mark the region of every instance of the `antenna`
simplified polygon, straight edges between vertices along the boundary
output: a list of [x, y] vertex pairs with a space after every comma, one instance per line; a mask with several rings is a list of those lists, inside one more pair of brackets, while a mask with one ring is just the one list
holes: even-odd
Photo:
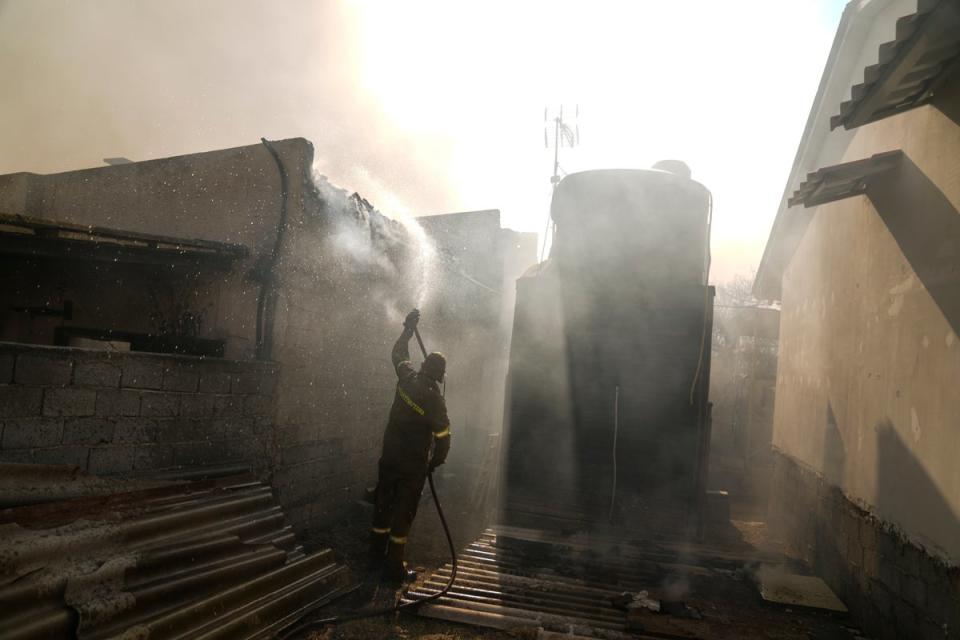
[[[549, 108], [544, 108], [544, 142], [545, 148], [549, 148], [549, 125], [553, 124], [553, 135], [554, 155], [553, 172], [550, 180], [553, 190], [565, 174], [560, 164], [560, 149], [564, 146], [571, 148], [580, 145], [579, 122], [579, 104], [575, 105], [574, 117], [572, 123], [564, 119], [564, 108], [562, 103], [553, 119], [549, 117]], [[553, 228], [549, 212], [548, 211], [547, 220], [540, 256], [540, 262], [543, 262], [547, 244], [547, 238]]]

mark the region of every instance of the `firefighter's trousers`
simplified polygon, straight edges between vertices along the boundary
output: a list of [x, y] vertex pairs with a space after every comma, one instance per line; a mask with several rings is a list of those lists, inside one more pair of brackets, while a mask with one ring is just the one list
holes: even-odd
[[426, 470], [419, 472], [401, 471], [381, 461], [379, 465], [379, 473], [373, 522], [373, 533], [389, 534], [391, 542], [398, 544], [405, 543], [416, 514], [426, 477]]

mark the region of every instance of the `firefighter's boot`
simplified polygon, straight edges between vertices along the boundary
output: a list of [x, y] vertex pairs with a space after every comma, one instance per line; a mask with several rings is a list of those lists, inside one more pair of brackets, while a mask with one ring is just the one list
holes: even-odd
[[368, 556], [368, 561], [371, 569], [378, 569], [382, 567], [386, 556], [389, 537], [389, 531], [379, 531], [375, 530], [370, 533]]
[[385, 582], [396, 585], [401, 585], [405, 583], [413, 582], [417, 576], [416, 572], [407, 570], [406, 566], [403, 559], [405, 543], [398, 543], [391, 540], [388, 546], [385, 563], [383, 569], [383, 578]]

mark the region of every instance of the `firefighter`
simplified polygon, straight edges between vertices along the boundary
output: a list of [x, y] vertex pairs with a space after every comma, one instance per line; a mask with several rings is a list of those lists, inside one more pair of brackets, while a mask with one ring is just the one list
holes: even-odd
[[416, 513], [427, 474], [445, 462], [450, 446], [450, 430], [445, 403], [440, 387], [445, 375], [446, 361], [442, 353], [434, 352], [427, 355], [419, 371], [414, 370], [409, 357], [409, 344], [420, 318], [420, 312], [414, 308], [406, 317], [402, 334], [393, 346], [392, 360], [398, 379], [395, 395], [384, 434], [370, 544], [371, 561], [375, 566], [383, 563], [383, 578], [393, 584], [413, 580], [417, 574], [407, 571], [403, 560], [405, 544]]

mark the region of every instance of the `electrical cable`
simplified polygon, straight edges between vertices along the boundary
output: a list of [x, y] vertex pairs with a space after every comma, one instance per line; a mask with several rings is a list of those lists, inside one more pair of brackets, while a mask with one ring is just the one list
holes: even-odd
[[288, 226], [288, 212], [289, 180], [287, 172], [279, 154], [271, 142], [265, 138], [261, 138], [262, 143], [272, 156], [278, 168], [280, 178], [281, 204], [275, 238], [269, 258], [269, 262], [261, 275], [262, 281], [258, 295], [255, 336], [256, 359], [261, 360], [269, 360], [272, 354], [273, 338], [273, 325], [278, 295], [277, 270], [282, 245]]
[[[448, 593], [456, 580], [458, 568], [458, 559], [449, 526], [447, 521], [434, 483], [433, 472], [429, 471], [427, 475], [427, 480], [436, 509], [441, 523], [451, 556], [451, 571], [447, 582], [441, 590], [436, 593], [418, 599], [401, 602], [391, 606], [368, 610], [301, 623], [280, 636], [279, 640], [288, 640], [307, 631], [319, 629], [329, 625], [384, 615], [414, 608], [426, 603], [439, 599]], [[418, 329], [414, 328], [414, 333], [425, 358], [427, 353]], [[309, 613], [308, 610], [300, 619]]]
[[615, 388], [614, 417], [614, 430], [612, 458], [613, 458], [613, 476], [612, 489], [608, 521], [612, 523], [615, 508], [617, 487], [617, 478], [618, 474], [617, 467], [617, 446], [619, 422], [619, 384]]

